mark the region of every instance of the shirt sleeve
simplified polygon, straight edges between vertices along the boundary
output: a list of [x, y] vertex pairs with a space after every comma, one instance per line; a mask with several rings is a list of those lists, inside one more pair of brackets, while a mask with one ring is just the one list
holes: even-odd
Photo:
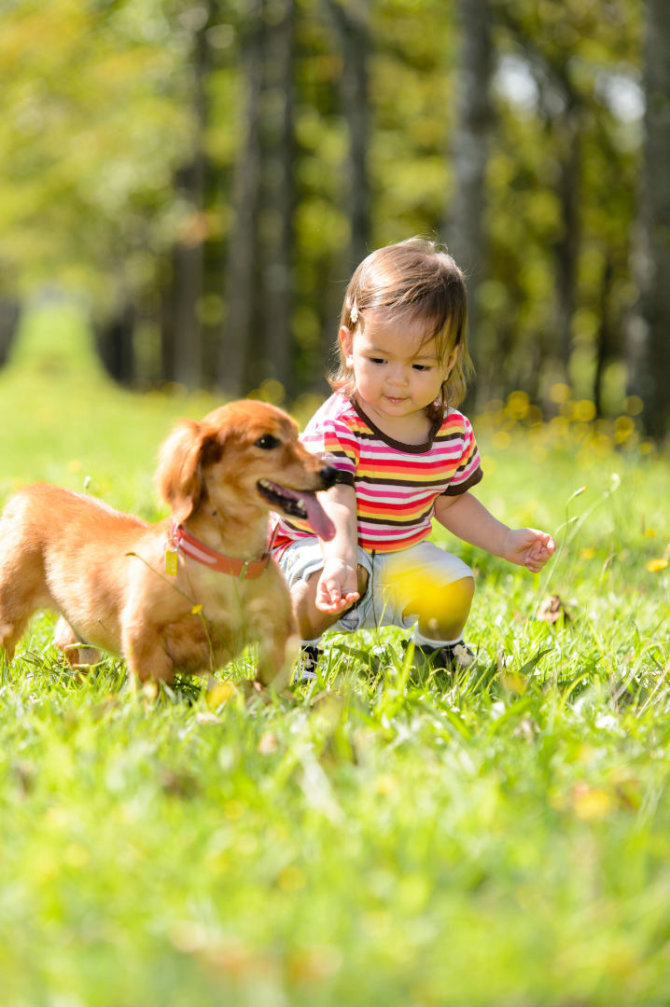
[[359, 444], [354, 434], [342, 417], [325, 417], [319, 420], [315, 417], [307, 426], [301, 438], [306, 449], [322, 456], [325, 462], [338, 470], [337, 482], [353, 486], [360, 455]]
[[484, 476], [481, 467], [481, 461], [472, 425], [467, 417], [463, 416], [463, 438], [462, 453], [457, 467], [443, 495], [450, 496], [461, 495], [480, 482]]

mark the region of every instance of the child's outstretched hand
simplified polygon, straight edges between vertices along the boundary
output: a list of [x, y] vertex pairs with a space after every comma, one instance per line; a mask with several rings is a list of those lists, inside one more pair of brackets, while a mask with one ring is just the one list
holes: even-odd
[[532, 572], [539, 572], [555, 551], [555, 543], [552, 537], [548, 534], [535, 529], [526, 528], [514, 530], [510, 529], [507, 539], [504, 558], [511, 562], [525, 566]]
[[360, 597], [357, 587], [357, 576], [356, 569], [339, 559], [328, 559], [325, 564], [317, 585], [315, 604], [320, 611], [334, 614], [345, 610], [357, 601]]

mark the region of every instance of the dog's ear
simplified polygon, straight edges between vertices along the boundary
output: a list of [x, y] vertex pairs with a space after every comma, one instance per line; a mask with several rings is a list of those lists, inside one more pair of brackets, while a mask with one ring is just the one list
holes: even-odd
[[222, 446], [213, 433], [194, 421], [184, 419], [177, 426], [164, 443], [160, 451], [156, 477], [157, 486], [162, 497], [171, 506], [175, 519], [179, 522], [186, 520], [198, 507], [204, 495], [203, 474], [203, 467], [214, 460], [214, 455], [220, 456]]

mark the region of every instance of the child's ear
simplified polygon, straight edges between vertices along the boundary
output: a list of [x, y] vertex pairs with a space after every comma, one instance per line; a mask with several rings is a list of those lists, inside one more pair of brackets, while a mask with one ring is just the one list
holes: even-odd
[[339, 332], [339, 339], [341, 350], [347, 366], [351, 368], [353, 361], [352, 357], [353, 347], [353, 335], [350, 329], [345, 326], [341, 326]]
[[461, 346], [455, 346], [447, 358], [445, 369], [445, 381], [450, 374], [457, 362], [460, 356]]

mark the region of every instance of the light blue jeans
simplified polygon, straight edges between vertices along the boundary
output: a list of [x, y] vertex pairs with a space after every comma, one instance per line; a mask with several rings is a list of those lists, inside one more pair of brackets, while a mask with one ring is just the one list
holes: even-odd
[[[392, 625], [408, 629], [418, 621], [424, 605], [430, 606], [431, 600], [439, 601], [440, 590], [457, 581], [473, 576], [472, 570], [460, 559], [430, 542], [424, 541], [416, 545], [393, 553], [370, 553], [358, 548], [358, 564], [368, 571], [368, 584], [366, 592], [357, 604], [343, 615], [328, 631], [353, 632], [360, 629], [373, 629]], [[278, 564], [290, 588], [300, 580], [306, 580], [323, 568], [323, 557], [317, 537], [307, 537], [290, 544], [278, 559]], [[407, 604], [420, 598], [416, 612], [409, 612]]]

